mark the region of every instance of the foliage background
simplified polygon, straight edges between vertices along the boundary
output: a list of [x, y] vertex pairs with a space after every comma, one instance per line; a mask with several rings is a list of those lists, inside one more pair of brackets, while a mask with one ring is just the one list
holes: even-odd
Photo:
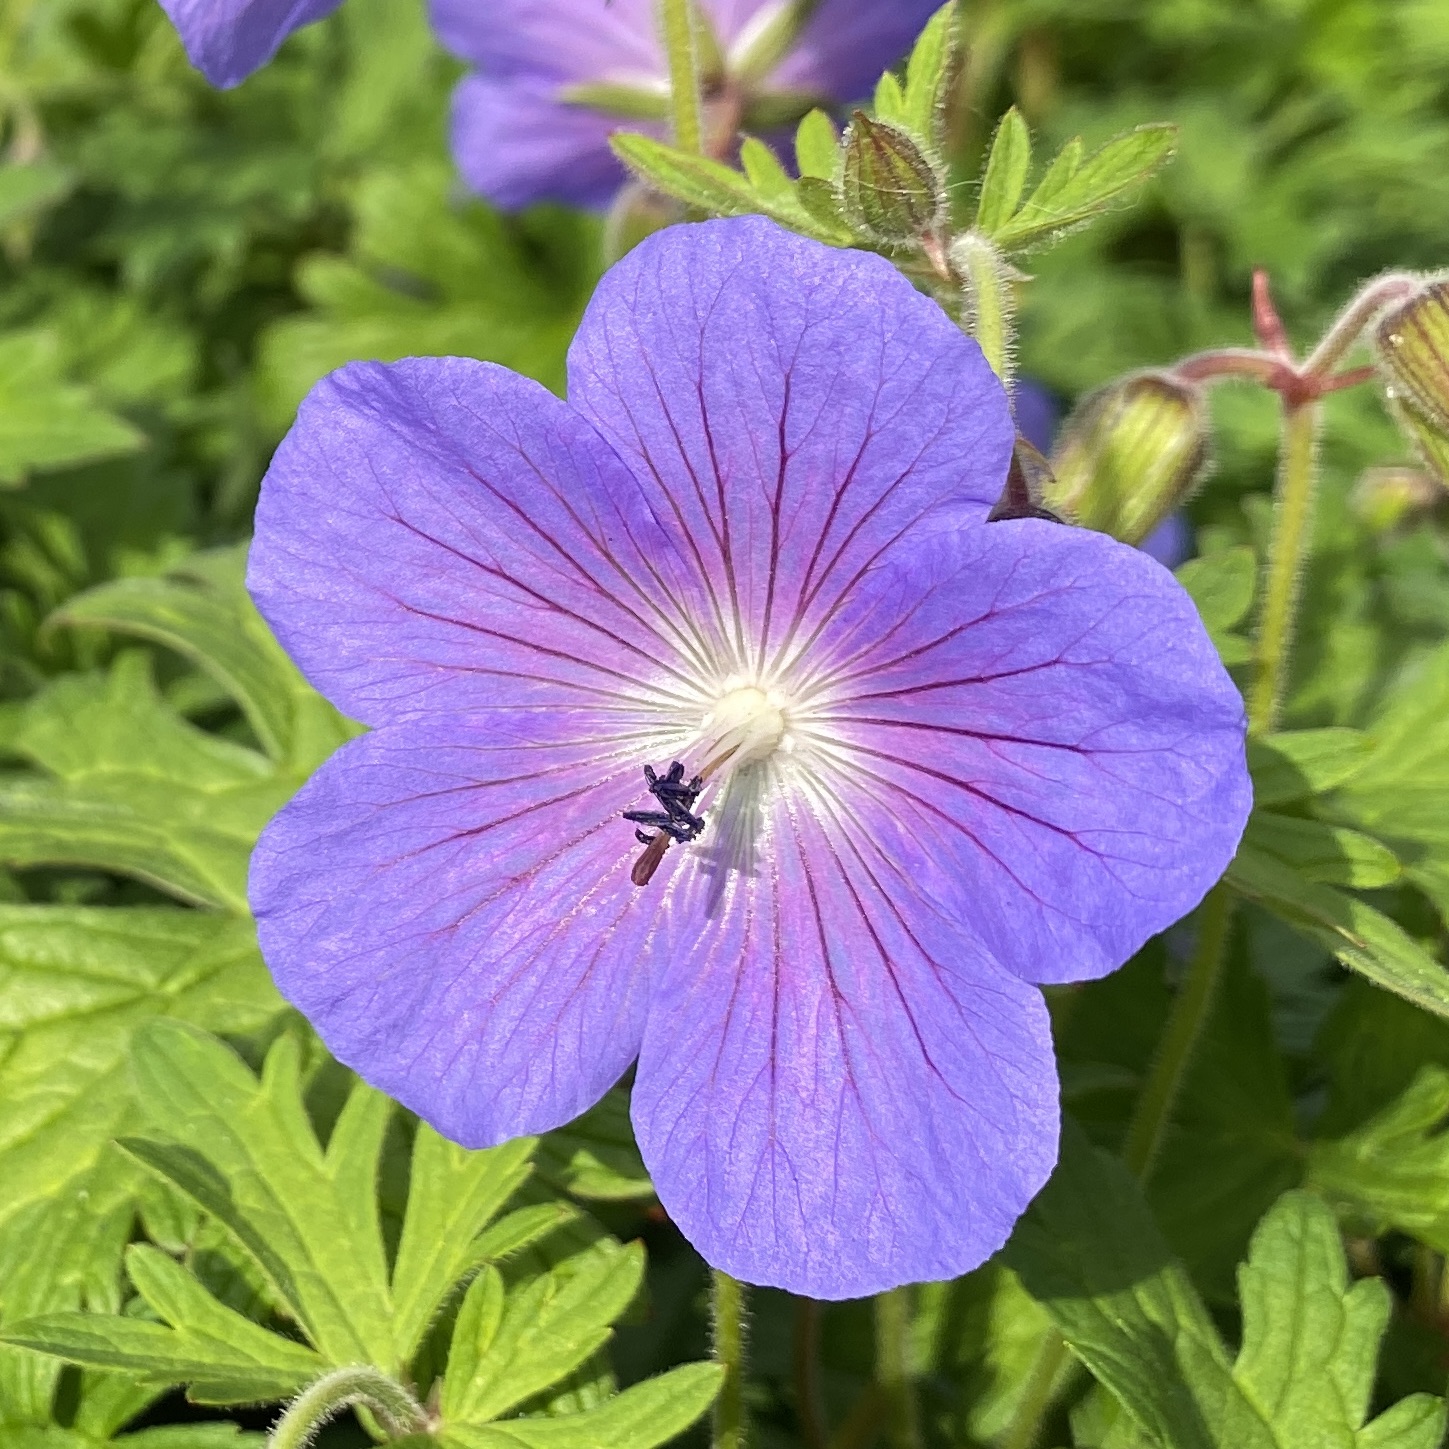
[[[217, 94], [192, 72], [154, 0], [0, 0], [0, 864], [0, 1322], [51, 1307], [122, 1305], [119, 1246], [139, 1230], [168, 1244], [167, 1199], [115, 1169], [102, 1144], [118, 1127], [105, 1106], [137, 1022], [161, 1010], [251, 1044], [300, 1027], [277, 1013], [236, 916], [248, 837], [337, 737], [339, 723], [300, 712], [276, 739], [188, 652], [118, 638], [108, 582], [158, 579], [196, 554], [242, 543], [264, 464], [310, 383], [348, 358], [455, 352], [496, 360], [560, 386], [563, 352], [600, 266], [597, 221], [549, 209], [505, 219], [460, 192], [445, 145], [446, 100], [457, 69], [434, 45], [417, 0], [352, 0], [235, 93]], [[1183, 128], [1178, 160], [1142, 201], [1040, 258], [1023, 314], [1022, 369], [1072, 399], [1125, 370], [1249, 337], [1250, 269], [1267, 266], [1292, 334], [1309, 343], [1361, 280], [1389, 266], [1435, 268], [1449, 261], [1449, 7], [1428, 0], [969, 0], [963, 8], [971, 52], [953, 121], [964, 197], [999, 114], [1014, 101], [1047, 144], [1168, 118]], [[1401, 1123], [1401, 1199], [1373, 1198], [1345, 1149], [1431, 1065], [1449, 1067], [1449, 1026], [1356, 980], [1270, 915], [1247, 912], [1234, 941], [1230, 975], [1150, 1194], [1159, 1223], [1230, 1337], [1237, 1331], [1234, 1273], [1255, 1222], [1282, 1191], [1307, 1180], [1332, 1197], [1352, 1231], [1356, 1265], [1382, 1268], [1397, 1295], [1377, 1401], [1445, 1387], [1449, 1331], [1438, 1278], [1449, 1239], [1449, 1152], [1432, 1132]], [[1410, 455], [1369, 389], [1332, 400], [1324, 497], [1288, 724], [1369, 726], [1407, 680], [1415, 691], [1399, 737], [1420, 744], [1449, 726], [1449, 545], [1438, 510], [1384, 529], [1351, 504], [1361, 470]], [[918, 1294], [914, 1350], [931, 1442], [988, 1443], [1008, 1424], [1045, 1320], [1004, 1267]], [[1113, 979], [1056, 1002], [1067, 1103], [1097, 1142], [1116, 1145], [1158, 1033], [1185, 942], [1169, 935]], [[824, 1397], [848, 1444], [870, 1442], [872, 1332], [868, 1305], [831, 1307], [819, 1325], [778, 1294], [757, 1297], [752, 1395], [763, 1443], [799, 1443], [799, 1344], [820, 1328]], [[613, 1343], [621, 1384], [707, 1354], [703, 1265], [643, 1203], [592, 1196], [593, 1220], [650, 1248], [646, 1292]], [[1191, 509], [1204, 551], [1263, 541], [1277, 430], [1271, 398], [1220, 389], [1217, 473]], [[1388, 872], [1372, 899], [1442, 958], [1449, 848], [1421, 829], [1399, 842], [1409, 873]], [[69, 936], [36, 946], [27, 906], [164, 908], [168, 945]], [[106, 811], [151, 811], [161, 843], [129, 870], [99, 838]], [[37, 1388], [34, 1425], [77, 1426], [78, 1378]], [[24, 1273], [42, 1219], [59, 1235], [54, 1281], [35, 1289]], [[19, 1350], [1, 1350], [0, 1429], [23, 1379]], [[200, 1414], [173, 1395], [143, 1411], [141, 1427]], [[1052, 1431], [1093, 1445], [1095, 1400]], [[234, 555], [190, 567], [221, 590], [234, 587]], [[85, 825], [91, 844], [58, 846], [58, 811]], [[1419, 774], [1408, 784], [1443, 804], [1449, 783]], [[315, 1063], [313, 1113], [339, 1089]], [[1360, 824], [1373, 803], [1364, 790], [1338, 807]], [[1442, 1081], [1425, 1120], [1449, 1108]], [[326, 1442], [366, 1442], [353, 1425]], [[81, 1215], [67, 1239], [60, 1204]]]

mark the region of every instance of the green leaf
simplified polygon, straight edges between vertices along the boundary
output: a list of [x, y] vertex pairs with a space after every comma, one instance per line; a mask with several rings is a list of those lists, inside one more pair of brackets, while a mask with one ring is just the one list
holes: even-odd
[[556, 1418], [521, 1418], [490, 1425], [444, 1423], [439, 1442], [454, 1449], [600, 1449], [651, 1449], [670, 1440], [697, 1421], [706, 1412], [719, 1392], [724, 1372], [717, 1365], [701, 1363], [682, 1366], [627, 1389], [597, 1408]]
[[976, 219], [976, 229], [989, 238], [996, 239], [1015, 213], [1020, 201], [1031, 165], [1032, 146], [1029, 128], [1014, 105], [1003, 116], [996, 131], [983, 175]]
[[355, 731], [304, 681], [252, 605], [243, 585], [245, 550], [239, 547], [197, 556], [167, 576], [116, 580], [76, 595], [51, 617], [51, 625], [99, 628], [164, 645], [204, 670], [238, 703], [263, 749], [272, 759], [297, 771], [310, 770]]
[[1117, 137], [1083, 160], [1080, 141], [1069, 143], [1052, 164], [1033, 194], [993, 239], [1005, 250], [1018, 250], [1043, 241], [1060, 232], [1091, 219], [1145, 181], [1173, 155], [1178, 130], [1172, 125], [1149, 125]]
[[1449, 973], [1405, 934], [1394, 921], [1356, 898], [1308, 880], [1272, 856], [1245, 845], [1230, 866], [1226, 879], [1235, 889], [1264, 906], [1306, 936], [1321, 943], [1343, 963], [1383, 987], [1441, 1015], [1449, 1016]]
[[723, 217], [761, 213], [807, 235], [833, 244], [848, 245], [852, 236], [842, 225], [835, 229], [808, 210], [794, 196], [766, 195], [756, 188], [747, 176], [711, 159], [689, 153], [647, 136], [623, 133], [611, 137], [612, 148], [633, 172], [663, 193], [703, 211]]
[[1307, 1449], [1324, 1444], [1430, 1449], [1445, 1426], [1443, 1403], [1419, 1395], [1365, 1428], [1379, 1344], [1388, 1317], [1389, 1291], [1375, 1279], [1350, 1285], [1333, 1213], [1309, 1193], [1289, 1192], [1259, 1224], [1239, 1279], [1244, 1328], [1243, 1345], [1234, 1365], [1184, 1269], [1172, 1259], [1132, 1177], [1120, 1163], [1091, 1147], [1068, 1123], [1057, 1173], [1020, 1222], [1004, 1256], [1048, 1310], [1075, 1352], [1151, 1442], [1179, 1449]]
[[0, 487], [21, 484], [32, 472], [73, 466], [136, 450], [144, 444], [144, 437], [132, 426], [95, 404], [87, 390], [62, 380], [54, 339], [39, 333], [0, 335]]
[[873, 115], [879, 120], [895, 124], [902, 124], [905, 111], [905, 98], [903, 88], [893, 72], [885, 72], [880, 78], [875, 89], [871, 107]]
[[1248, 742], [1248, 761], [1253, 778], [1255, 804], [1260, 808], [1295, 801], [1328, 792], [1352, 779], [1365, 766], [1372, 752], [1371, 740], [1364, 732], [1344, 728], [1319, 729], [1281, 732]]
[[932, 148], [940, 147], [941, 115], [958, 56], [958, 5], [952, 0], [936, 12], [917, 39], [907, 65], [907, 76], [903, 102], [898, 118], [901, 124]]
[[806, 115], [799, 125], [795, 140], [797, 166], [802, 178], [814, 178], [827, 182], [833, 182], [838, 165], [839, 155], [839, 133], [830, 117], [824, 110], [816, 109]]
[[397, 1356], [403, 1361], [411, 1360], [434, 1318], [459, 1280], [479, 1262], [479, 1236], [526, 1178], [537, 1139], [524, 1137], [490, 1150], [470, 1152], [444, 1140], [424, 1123], [419, 1127], [414, 1144], [407, 1208], [393, 1273], [394, 1334]]
[[375, 1175], [390, 1103], [359, 1083], [353, 1090], [324, 1156], [301, 1105], [298, 1052], [291, 1037], [280, 1038], [269, 1054], [260, 1084], [238, 1057], [214, 1038], [176, 1023], [155, 1023], [137, 1035], [133, 1055], [138, 1094], [148, 1117], [170, 1140], [125, 1138], [124, 1149], [212, 1214], [256, 1263], [318, 1351], [333, 1365], [365, 1362], [396, 1371], [388, 1277], [375, 1196]]
[[740, 160], [749, 181], [759, 195], [773, 202], [789, 205], [794, 199], [796, 182], [787, 173], [772, 149], [754, 137], [746, 137], [741, 145]]
[[48, 774], [0, 776], [0, 861], [16, 866], [63, 864], [96, 867], [141, 879], [188, 902], [243, 913], [246, 909], [246, 872], [251, 849], [262, 827], [302, 783], [302, 772], [279, 773], [263, 755], [197, 729], [170, 710], [156, 693], [147, 656], [135, 651], [119, 656], [109, 676], [63, 676], [25, 704], [11, 746]]
[[259, 1030], [283, 1008], [259, 955], [250, 922], [173, 909], [0, 906], [0, 1102], [0, 1225], [28, 1205], [51, 1206], [58, 1226], [68, 1184], [81, 1182], [100, 1161], [110, 1138], [139, 1124], [127, 1063], [133, 1039], [147, 1023], [166, 1016], [240, 1034]]
[[625, 1248], [600, 1243], [600, 1250], [580, 1254], [518, 1286], [505, 1300], [502, 1279], [496, 1269], [486, 1268], [470, 1289], [457, 1320], [440, 1407], [445, 1421], [477, 1423], [492, 1421], [565, 1377], [608, 1341], [612, 1324], [630, 1304], [643, 1280], [643, 1256], [637, 1245]]
[[1259, 809], [1254, 811], [1242, 840], [1245, 848], [1274, 857], [1309, 881], [1366, 889], [1388, 886], [1401, 878], [1402, 869], [1394, 854], [1378, 842], [1354, 830]]
[[1258, 565], [1253, 548], [1238, 545], [1183, 564], [1176, 572], [1176, 577], [1193, 599], [1210, 634], [1217, 636], [1233, 628], [1243, 620], [1252, 606], [1257, 586]]
[[548, 1133], [540, 1141], [537, 1161], [540, 1174], [561, 1188], [585, 1200], [622, 1201], [652, 1198], [655, 1191], [632, 1135], [627, 1094], [616, 1088], [585, 1114], [567, 1126]]
[[1449, 1139], [1442, 1131], [1449, 1113], [1449, 1070], [1431, 1065], [1423, 1068], [1403, 1096], [1348, 1135], [1313, 1144], [1308, 1167], [1308, 1182], [1377, 1235], [1390, 1228], [1405, 1232], [1442, 1253], [1449, 1253]]

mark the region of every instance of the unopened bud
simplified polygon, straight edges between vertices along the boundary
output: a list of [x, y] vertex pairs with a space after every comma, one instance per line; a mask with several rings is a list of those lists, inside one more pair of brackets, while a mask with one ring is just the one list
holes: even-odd
[[1425, 518], [1441, 506], [1449, 496], [1442, 482], [1424, 470], [1401, 466], [1369, 468], [1362, 474], [1349, 495], [1350, 506], [1355, 514], [1375, 533], [1388, 533]]
[[1391, 399], [1417, 414], [1440, 435], [1449, 435], [1449, 279], [1442, 279], [1428, 283], [1406, 302], [1390, 310], [1373, 329], [1375, 358]]
[[885, 243], [909, 241], [937, 232], [947, 217], [948, 200], [942, 172], [906, 131], [856, 110], [844, 139], [841, 178], [841, 204], [848, 222], [873, 239]]
[[1046, 501], [1084, 525], [1135, 545], [1142, 542], [1160, 522], [1190, 496], [1206, 471], [1208, 427], [1205, 403], [1201, 390], [1166, 373], [1144, 372], [1120, 380], [1086, 398], [1068, 420], [1051, 461], [1056, 482]]

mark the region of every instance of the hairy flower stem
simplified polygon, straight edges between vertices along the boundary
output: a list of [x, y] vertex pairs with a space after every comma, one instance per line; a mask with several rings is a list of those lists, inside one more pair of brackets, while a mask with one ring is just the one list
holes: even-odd
[[271, 1432], [268, 1449], [305, 1449], [328, 1421], [347, 1408], [360, 1405], [372, 1410], [385, 1431], [395, 1438], [428, 1430], [427, 1413], [406, 1388], [380, 1370], [368, 1365], [339, 1368], [318, 1379], [293, 1401]]
[[887, 1440], [891, 1449], [921, 1449], [921, 1437], [915, 1393], [909, 1366], [908, 1347], [911, 1324], [911, 1301], [908, 1289], [898, 1288], [877, 1295], [874, 1301], [876, 1348], [876, 1377], [886, 1402]]
[[1013, 302], [1005, 263], [997, 249], [983, 237], [968, 232], [952, 245], [949, 264], [959, 273], [965, 288], [967, 301], [968, 331], [977, 342], [991, 367], [1005, 385], [1010, 386], [1014, 359]]
[[1274, 505], [1274, 517], [1255, 652], [1256, 675], [1248, 706], [1249, 732], [1256, 737], [1273, 730], [1285, 685], [1317, 495], [1317, 449], [1320, 407], [1316, 402], [1284, 404], [1282, 449]]
[[658, 23], [669, 67], [671, 117], [674, 143], [681, 149], [698, 155], [703, 149], [703, 130], [697, 22], [692, 0], [657, 0]]
[[746, 1358], [746, 1291], [742, 1283], [715, 1269], [711, 1274], [714, 1359], [725, 1369], [725, 1378], [714, 1410], [713, 1449], [743, 1449], [747, 1442], [747, 1419], [744, 1398]]

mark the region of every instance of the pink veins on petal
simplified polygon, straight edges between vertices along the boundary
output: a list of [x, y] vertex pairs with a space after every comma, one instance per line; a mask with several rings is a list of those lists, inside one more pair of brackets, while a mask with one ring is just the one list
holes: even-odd
[[[1249, 807], [1242, 704], [1180, 586], [1146, 555], [1089, 532], [1032, 520], [988, 524], [1014, 435], [1005, 395], [975, 346], [883, 259], [819, 247], [755, 218], [670, 229], [640, 246], [602, 282], [572, 349], [568, 403], [499, 368], [458, 358], [352, 365], [314, 388], [265, 480], [248, 582], [260, 608], [315, 686], [372, 731], [337, 753], [268, 828], [254, 858], [251, 889], [263, 949], [280, 986], [340, 1058], [464, 1145], [560, 1126], [599, 1098], [637, 1058], [633, 1122], [664, 1207], [710, 1262], [746, 1279], [830, 1299], [967, 1271], [1000, 1245], [1055, 1163], [1059, 1096], [1040, 984], [1099, 977], [1195, 905], [1231, 859]], [[642, 889], [635, 829], [666, 838]]]

